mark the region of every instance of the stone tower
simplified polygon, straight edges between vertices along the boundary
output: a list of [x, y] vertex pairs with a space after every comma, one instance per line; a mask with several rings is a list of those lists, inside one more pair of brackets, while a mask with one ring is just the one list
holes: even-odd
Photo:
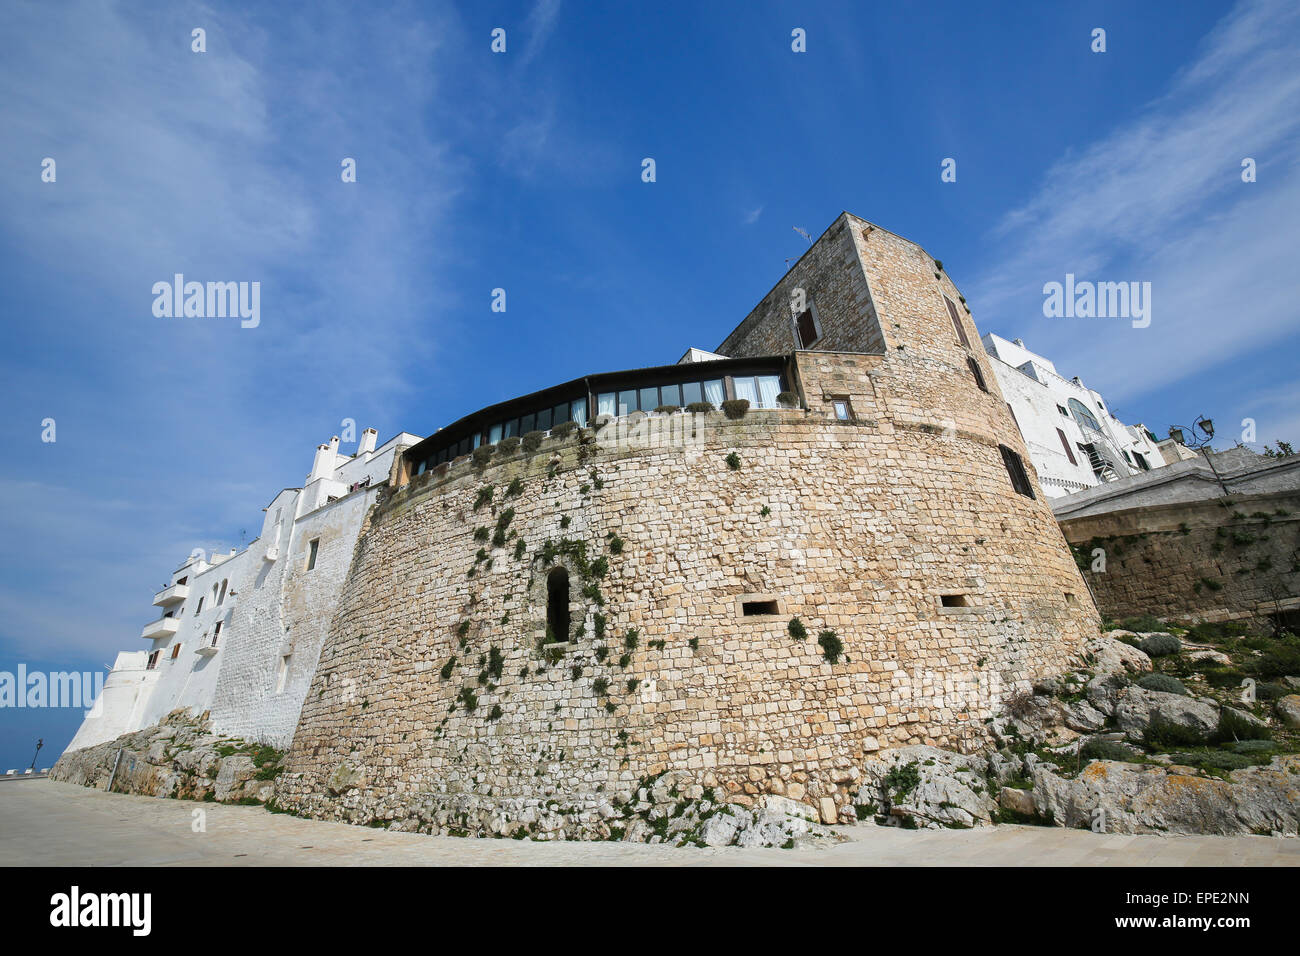
[[[407, 451], [362, 534], [294, 739], [277, 799], [304, 813], [361, 822], [383, 819], [402, 829], [473, 831], [484, 809], [521, 814], [550, 801], [582, 813], [664, 769], [686, 772], [727, 799], [746, 803], [764, 792], [847, 805], [855, 766], [877, 750], [919, 742], [968, 750], [984, 741], [984, 723], [1001, 700], [1074, 663], [1085, 639], [1096, 633], [1097, 613], [1038, 484], [962, 297], [936, 260], [915, 244], [846, 213], [840, 216], [706, 361], [582, 379], [475, 413]], [[755, 397], [746, 413], [690, 410], [689, 396]], [[509, 432], [579, 407], [573, 419], [517, 441]]]

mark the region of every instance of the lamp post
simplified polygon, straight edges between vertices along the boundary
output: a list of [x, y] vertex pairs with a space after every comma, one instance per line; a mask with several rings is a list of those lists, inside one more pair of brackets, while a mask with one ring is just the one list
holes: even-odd
[[1230, 494], [1213, 461], [1211, 442], [1214, 436], [1214, 426], [1212, 420], [1203, 416], [1197, 419], [1190, 428], [1171, 426], [1169, 430], [1169, 437], [1188, 448], [1203, 453], [1225, 497]]
[[37, 758], [40, 750], [43, 746], [43, 738], [37, 740], [38, 741], [31, 765], [29, 769], [34, 771]]

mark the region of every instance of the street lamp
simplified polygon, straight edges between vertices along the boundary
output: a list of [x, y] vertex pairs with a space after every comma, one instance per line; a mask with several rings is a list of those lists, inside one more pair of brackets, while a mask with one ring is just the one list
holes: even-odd
[[[1202, 416], [1198, 418], [1190, 428], [1175, 426], [1169, 427], [1169, 437], [1179, 443], [1196, 451], [1209, 445], [1214, 435], [1214, 428], [1213, 421]], [[1190, 442], [1187, 437], [1190, 432], [1191, 438]]]
[[[1178, 426], [1170, 426], [1169, 436], [1181, 445], [1203, 453], [1225, 497], [1230, 494], [1213, 461], [1211, 442], [1214, 436], [1214, 425], [1211, 419], [1200, 416], [1189, 429]], [[1191, 441], [1187, 440], [1190, 433]]]

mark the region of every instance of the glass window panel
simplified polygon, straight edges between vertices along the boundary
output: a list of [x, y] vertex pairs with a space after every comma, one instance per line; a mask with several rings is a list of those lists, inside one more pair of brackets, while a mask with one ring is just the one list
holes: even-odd
[[682, 397], [682, 404], [687, 405], [703, 401], [702, 395], [703, 393], [702, 384], [698, 382], [690, 382], [681, 385]]
[[551, 427], [551, 409], [548, 408], [536, 413], [535, 426], [536, 430], [545, 431]]
[[504, 437], [518, 437], [519, 434], [518, 429], [518, 419], [513, 419], [506, 422], [504, 426]]
[[655, 386], [650, 388], [643, 388], [639, 390], [640, 402], [640, 410], [645, 411], [651, 411], [659, 405], [658, 396], [658, 390]]
[[716, 407], [720, 407], [725, 397], [724, 384], [722, 380], [707, 381], [702, 383], [705, 396], [704, 400], [710, 402]]
[[552, 411], [552, 427], [561, 423], [569, 421], [570, 407], [567, 402], [554, 407]]
[[498, 423], [498, 424], [492, 426], [489, 433], [489, 444], [495, 444], [499, 442], [503, 436], [503, 424]]
[[757, 382], [759, 397], [759, 406], [765, 408], [774, 408], [778, 406], [777, 396], [780, 392], [780, 377], [773, 375], [757, 376]]
[[523, 435], [535, 430], [536, 418], [535, 414], [530, 414], [521, 417], [520, 428], [520, 434]]
[[616, 394], [611, 392], [598, 394], [598, 415], [617, 415], [617, 409]]
[[682, 406], [681, 389], [679, 385], [674, 384], [661, 387], [661, 404], [678, 406]]
[[579, 426], [586, 426], [587, 422], [587, 399], [583, 398], [571, 403], [571, 408], [570, 412], [571, 420], [575, 421]]
[[427, 460], [422, 460], [419, 464], [417, 475], [423, 474], [426, 470], [428, 464]]
[[734, 385], [737, 399], [744, 399], [749, 401], [751, 406], [757, 406], [758, 402], [758, 394], [754, 378], [750, 376], [738, 377], [734, 379]]
[[475, 433], [472, 437], [472, 447], [477, 448], [481, 444], [482, 436], [481, 432], [479, 433]]
[[637, 393], [634, 391], [620, 391], [618, 394], [618, 410], [617, 414], [622, 415], [637, 410], [638, 406], [637, 401]]

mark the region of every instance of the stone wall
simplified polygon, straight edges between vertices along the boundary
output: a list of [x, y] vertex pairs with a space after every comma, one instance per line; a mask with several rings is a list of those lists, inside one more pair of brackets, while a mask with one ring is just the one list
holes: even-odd
[[1086, 575], [1102, 613], [1115, 620], [1144, 615], [1178, 619], [1215, 621], [1262, 616], [1300, 608], [1300, 493], [1295, 491], [1165, 504], [1061, 520], [1063, 532], [1089, 570]]
[[876, 317], [871, 292], [858, 259], [858, 252], [851, 226], [856, 218], [843, 213], [825, 233], [796, 263], [717, 349], [719, 353], [736, 358], [787, 354], [798, 347], [792, 305], [795, 290], [802, 290], [804, 304], [815, 309], [823, 336], [812, 345], [815, 349], [877, 353], [885, 351], [885, 340]]
[[[377, 507], [364, 533], [301, 718], [276, 799], [301, 812], [353, 820], [392, 819], [402, 828], [434, 829], [458, 798], [558, 800], [585, 808], [664, 770], [685, 771], [742, 803], [766, 792], [844, 808], [864, 757], [882, 748], [920, 743], [969, 749], [983, 742], [985, 720], [1003, 697], [1069, 665], [1085, 637], [1096, 632], [1095, 611], [1047, 506], [1013, 492], [989, 425], [1006, 412], [993, 396], [974, 411], [950, 386], [943, 410], [968, 426], [944, 431], [921, 413], [919, 386], [905, 390], [897, 422], [872, 401], [873, 378], [909, 374], [872, 356], [799, 353], [800, 380], [847, 388], [860, 404], [855, 422], [834, 422], [823, 409], [756, 412], [734, 423], [717, 413], [699, 417], [692, 441], [649, 448], [587, 432], [477, 471], [467, 462], [423, 475]], [[568, 566], [575, 638], [549, 658], [544, 647], [547, 570]], [[476, 528], [494, 530], [509, 510], [502, 547], [475, 539]], [[817, 639], [828, 630], [843, 644], [843, 655], [832, 664]], [[744, 600], [776, 602], [777, 614], [745, 616]], [[473, 508], [486, 485], [494, 486], [492, 503]], [[797, 640], [787, 628], [797, 616], [808, 632]], [[958, 595], [965, 606], [943, 607], [944, 595]]]

